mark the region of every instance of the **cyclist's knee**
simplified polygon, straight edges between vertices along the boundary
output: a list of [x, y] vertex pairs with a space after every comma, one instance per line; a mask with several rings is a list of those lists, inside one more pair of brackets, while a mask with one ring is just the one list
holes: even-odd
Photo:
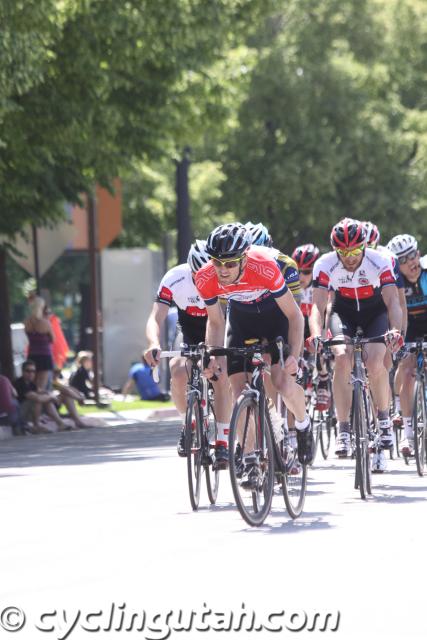
[[351, 358], [350, 354], [346, 353], [340, 353], [335, 355], [335, 372], [340, 374], [341, 376], [346, 374], [350, 375], [351, 369]]

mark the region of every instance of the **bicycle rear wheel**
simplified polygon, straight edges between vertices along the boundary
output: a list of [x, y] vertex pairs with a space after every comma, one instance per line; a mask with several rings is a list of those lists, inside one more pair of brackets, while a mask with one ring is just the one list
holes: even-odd
[[214, 449], [217, 438], [217, 424], [215, 414], [212, 406], [209, 400], [209, 411], [204, 428], [204, 449], [205, 453], [204, 468], [206, 476], [206, 482], [208, 497], [211, 504], [215, 504], [217, 498], [220, 474], [219, 470], [213, 468], [212, 459], [212, 453]]
[[334, 431], [335, 411], [333, 400], [333, 397], [331, 397], [331, 405], [327, 411], [322, 413], [322, 417], [321, 426], [319, 437], [320, 447], [323, 458], [326, 460], [328, 457], [330, 449], [332, 435]]
[[366, 499], [371, 492], [371, 476], [368, 436], [368, 417], [367, 412], [368, 400], [365, 395], [365, 391], [361, 389], [357, 383], [354, 388], [353, 396], [352, 427], [355, 438], [356, 472], [355, 475], [355, 488], [359, 490], [362, 499]]
[[202, 419], [198, 396], [196, 392], [192, 392], [188, 395], [187, 404], [185, 438], [185, 445], [187, 457], [187, 474], [190, 500], [193, 510], [197, 510], [199, 503], [201, 483], [202, 463]]
[[261, 526], [270, 511], [274, 487], [274, 454], [271, 433], [265, 420], [260, 419], [259, 404], [254, 394], [250, 392], [243, 392], [238, 399], [234, 408], [230, 423], [229, 442], [229, 466], [231, 485], [238, 510], [245, 521], [252, 526]]
[[313, 434], [313, 457], [310, 466], [312, 466], [315, 460], [317, 454], [322, 426], [322, 418], [323, 412], [318, 411], [315, 407], [316, 400], [314, 395], [311, 399], [310, 404], [308, 408], [309, 412], [309, 416], [312, 428]]
[[426, 418], [425, 385], [423, 379], [416, 380], [414, 391], [413, 410], [412, 422], [414, 433], [414, 455], [416, 462], [418, 475], [423, 476], [424, 474], [426, 463], [426, 435], [427, 433]]

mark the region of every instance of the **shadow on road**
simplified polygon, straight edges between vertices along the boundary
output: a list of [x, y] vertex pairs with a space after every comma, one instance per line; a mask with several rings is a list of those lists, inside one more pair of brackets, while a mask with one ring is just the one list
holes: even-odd
[[[96, 427], [82, 431], [65, 432], [15, 438], [2, 442], [0, 448], [0, 469], [42, 466], [51, 466], [97, 464], [128, 461], [139, 461], [161, 457], [175, 453], [178, 436], [177, 424], [169, 421], [113, 427]], [[173, 449], [164, 453], [157, 450], [162, 448]]]

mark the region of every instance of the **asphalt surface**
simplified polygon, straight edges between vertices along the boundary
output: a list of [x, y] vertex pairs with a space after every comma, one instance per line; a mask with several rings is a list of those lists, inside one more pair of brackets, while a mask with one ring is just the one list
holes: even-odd
[[272, 512], [262, 527], [254, 529], [244, 523], [234, 505], [227, 472], [222, 472], [217, 505], [210, 507], [203, 488], [199, 512], [192, 512], [187, 493], [185, 462], [176, 456], [178, 425], [173, 419], [139, 422], [140, 416], [110, 419], [106, 426], [81, 431], [15, 438], [0, 443], [0, 507], [2, 516], [0, 554], [0, 639], [74, 638], [78, 640], [91, 637], [180, 638], [240, 638], [304, 638], [427, 639], [426, 601], [427, 477], [418, 478], [413, 464], [407, 467], [401, 459], [389, 461], [389, 472], [374, 478], [373, 497], [364, 503], [353, 488], [353, 462], [331, 459], [326, 462], [318, 460], [309, 475], [309, 485], [304, 514], [294, 522], [288, 517], [280, 494], [274, 497]]

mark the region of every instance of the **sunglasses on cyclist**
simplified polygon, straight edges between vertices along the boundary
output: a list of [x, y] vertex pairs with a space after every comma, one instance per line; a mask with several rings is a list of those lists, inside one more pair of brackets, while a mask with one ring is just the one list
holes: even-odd
[[346, 258], [347, 257], [354, 257], [358, 256], [362, 254], [364, 250], [364, 249], [363, 245], [362, 247], [358, 247], [351, 249], [346, 249], [336, 248], [336, 252], [342, 257]]
[[307, 276], [312, 274], [312, 270], [310, 269], [299, 269], [299, 273], [303, 275]]
[[241, 256], [237, 258], [223, 260], [215, 258], [211, 258], [212, 261], [215, 267], [224, 267], [228, 269], [234, 268], [235, 267], [239, 265], [242, 260], [244, 256]]
[[36, 369], [34, 368], [25, 368], [23, 371], [27, 373], [36, 373]]
[[405, 256], [399, 257], [398, 259], [399, 265], [403, 265], [404, 264], [408, 262], [406, 261], [412, 260], [417, 257], [418, 253], [418, 251], [416, 250], [414, 250]]

